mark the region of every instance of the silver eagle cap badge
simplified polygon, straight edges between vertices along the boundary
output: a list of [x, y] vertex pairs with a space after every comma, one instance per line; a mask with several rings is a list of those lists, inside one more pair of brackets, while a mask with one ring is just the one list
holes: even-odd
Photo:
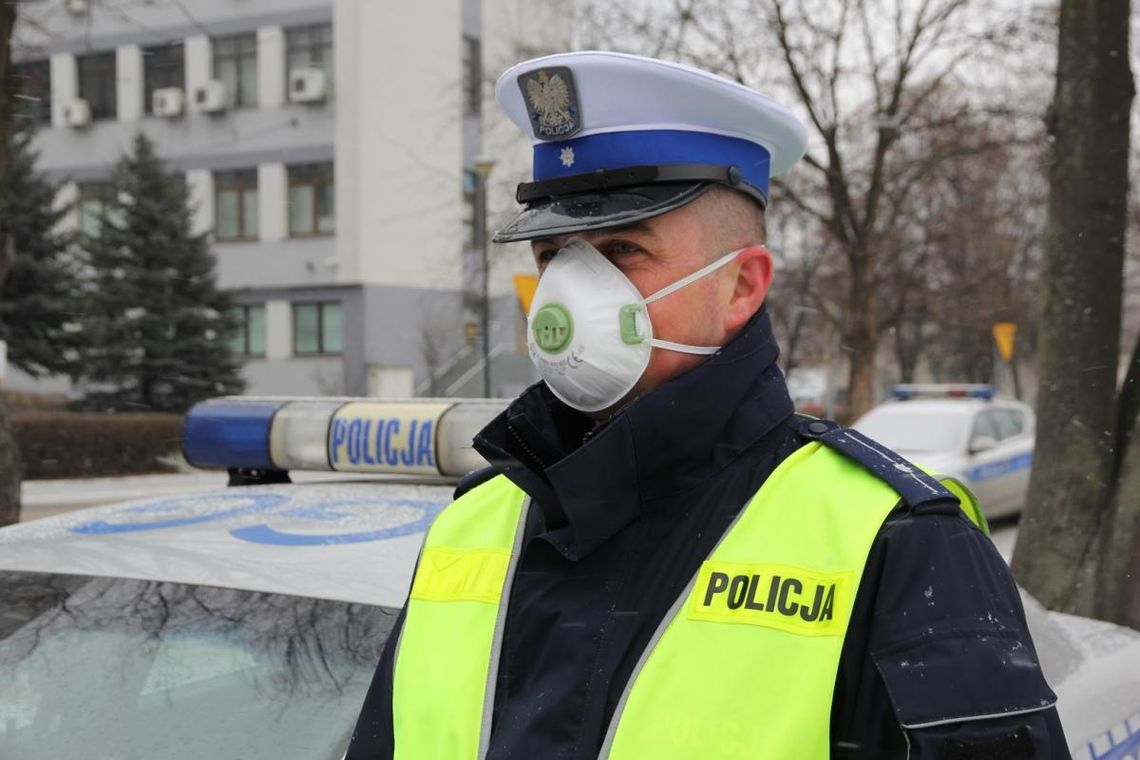
[[519, 77], [518, 81], [536, 137], [545, 140], [563, 139], [581, 130], [581, 115], [573, 75], [569, 67], [551, 67], [528, 72]]

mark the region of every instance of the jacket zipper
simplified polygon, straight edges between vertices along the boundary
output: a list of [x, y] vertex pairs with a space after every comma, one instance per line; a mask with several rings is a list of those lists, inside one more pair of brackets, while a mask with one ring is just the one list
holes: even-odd
[[545, 471], [546, 465], [542, 459], [529, 447], [523, 439], [520, 433], [510, 421], [506, 421], [506, 426], [512, 437], [525, 454], [529, 457], [531, 465], [536, 465], [541, 472]]

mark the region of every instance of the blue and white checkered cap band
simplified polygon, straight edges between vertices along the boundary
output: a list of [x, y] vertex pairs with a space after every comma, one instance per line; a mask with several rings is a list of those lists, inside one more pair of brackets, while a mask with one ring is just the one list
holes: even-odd
[[756, 142], [714, 133], [664, 129], [660, 130], [638, 130], [600, 133], [557, 142], [541, 142], [534, 145], [533, 175], [536, 182], [601, 170], [617, 169], [635, 166], [653, 166], [696, 163], [738, 167], [747, 182], [767, 195], [771, 160], [768, 150]]

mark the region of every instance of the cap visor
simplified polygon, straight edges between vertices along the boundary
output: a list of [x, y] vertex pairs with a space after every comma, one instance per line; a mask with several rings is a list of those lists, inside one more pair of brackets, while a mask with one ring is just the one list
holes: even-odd
[[663, 183], [624, 188], [606, 192], [593, 192], [557, 197], [533, 202], [505, 227], [495, 233], [493, 240], [497, 243], [512, 242], [627, 226], [679, 208], [696, 199], [712, 185], [707, 182]]

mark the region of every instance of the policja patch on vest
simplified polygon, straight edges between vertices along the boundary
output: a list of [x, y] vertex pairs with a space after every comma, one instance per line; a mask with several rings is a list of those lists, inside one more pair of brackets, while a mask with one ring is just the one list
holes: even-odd
[[571, 136], [580, 130], [582, 123], [578, 99], [571, 70], [568, 66], [557, 66], [530, 71], [518, 77], [518, 83], [527, 106], [535, 137], [544, 140], [558, 140]]
[[844, 636], [851, 604], [849, 596], [853, 577], [851, 572], [825, 573], [787, 565], [738, 563], [705, 561], [700, 568], [687, 613], [689, 619], [723, 623], [749, 624], [779, 629], [793, 634], [811, 636]]

